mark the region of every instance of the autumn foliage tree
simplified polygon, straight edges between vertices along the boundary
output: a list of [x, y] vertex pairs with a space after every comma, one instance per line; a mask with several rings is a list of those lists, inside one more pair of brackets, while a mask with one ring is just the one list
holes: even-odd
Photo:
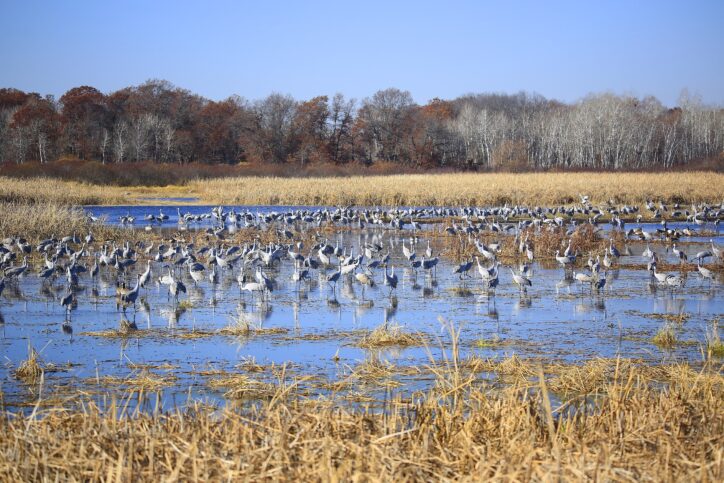
[[452, 100], [434, 99], [423, 105], [416, 104], [409, 92], [394, 88], [380, 90], [359, 102], [339, 94], [300, 101], [277, 92], [255, 102], [236, 96], [217, 101], [207, 99], [162, 80], [153, 80], [106, 94], [89, 85], [71, 88], [56, 102], [53, 97], [7, 88], [0, 89], [0, 162], [49, 162], [64, 157], [120, 163], [133, 162], [235, 164], [242, 162], [278, 165], [273, 169], [294, 171], [312, 163], [360, 163], [366, 165], [382, 162], [420, 168], [442, 168], [487, 170], [620, 169], [665, 169], [703, 159], [713, 160], [720, 168], [724, 160], [724, 109], [707, 105], [684, 92], [676, 107], [668, 108], [653, 97], [639, 98], [609, 94], [591, 95], [569, 105], [534, 94], [469, 94]]

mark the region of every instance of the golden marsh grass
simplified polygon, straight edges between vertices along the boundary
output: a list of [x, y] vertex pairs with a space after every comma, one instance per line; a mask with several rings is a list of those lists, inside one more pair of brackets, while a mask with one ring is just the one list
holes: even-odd
[[[529, 376], [520, 383], [498, 389], [461, 377], [460, 397], [453, 399], [433, 392], [406, 399], [397, 394], [386, 401], [384, 412], [334, 400], [303, 398], [288, 385], [259, 384], [245, 376], [212, 378], [209, 384], [243, 398], [262, 390], [257, 404], [218, 410], [201, 404], [167, 413], [123, 410], [139, 393], [134, 393], [103, 411], [87, 401], [80, 409], [37, 408], [28, 416], [5, 413], [0, 421], [0, 478], [4, 481], [110, 480], [141, 481], [201, 480], [394, 481], [509, 480], [526, 481], [575, 480], [620, 481], [721, 481], [724, 475], [724, 378], [719, 367], [707, 366], [697, 370], [685, 365], [651, 367], [624, 360], [598, 360], [579, 366], [545, 367], [545, 379], [540, 368], [524, 360], [494, 364]], [[565, 393], [563, 402], [554, 402], [553, 395]], [[155, 387], [144, 380], [139, 391]]]
[[104, 186], [42, 178], [28, 180], [0, 177], [0, 202], [50, 202], [75, 205], [92, 204], [157, 204], [159, 199], [177, 197], [195, 197], [202, 203], [223, 204], [300, 205], [443, 205], [447, 206], [520, 204], [547, 205], [579, 203], [579, 195], [588, 195], [593, 203], [607, 202], [640, 204], [649, 199], [683, 203], [700, 202], [721, 202], [724, 197], [724, 174], [710, 172], [640, 173], [469, 173], [297, 178], [262, 177], [238, 177], [191, 181], [181, 186], [151, 187], [126, 187]]
[[442, 205], [446, 206], [519, 204], [550, 205], [579, 203], [579, 195], [589, 195], [592, 202], [644, 203], [647, 199], [684, 202], [720, 202], [724, 196], [724, 174], [689, 172], [685, 173], [540, 173], [514, 174], [474, 174], [470, 173], [331, 178], [229, 178], [192, 182], [187, 187], [203, 200], [214, 203], [243, 204], [338, 205]]

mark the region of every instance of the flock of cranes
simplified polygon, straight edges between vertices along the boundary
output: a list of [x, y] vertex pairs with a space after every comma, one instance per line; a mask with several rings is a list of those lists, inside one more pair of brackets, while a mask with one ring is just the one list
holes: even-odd
[[[589, 287], [592, 292], [602, 292], [607, 282], [605, 275], [624, 255], [611, 238], [603, 254], [590, 254], [587, 263], [580, 263], [581, 255], [573, 248], [572, 235], [584, 224], [598, 225], [604, 215], [608, 215], [612, 230], [621, 230], [627, 240], [641, 240], [647, 243], [642, 255], [647, 262], [650, 279], [659, 285], [678, 290], [686, 281], [679, 273], [659, 273], [659, 257], [651, 243], [662, 243], [682, 264], [695, 263], [699, 274], [711, 283], [715, 280], [714, 272], [703, 265], [708, 262], [722, 263], [722, 251], [712, 240], [708, 248], [699, 252], [691, 260], [675, 241], [692, 234], [706, 223], [718, 231], [719, 220], [724, 212], [722, 206], [704, 205], [692, 206], [691, 210], [648, 203], [649, 218], [659, 222], [655, 230], [647, 231], [639, 227], [627, 230], [623, 217], [641, 217], [639, 207], [619, 206], [593, 207], [584, 196], [578, 206], [553, 208], [510, 206], [483, 208], [358, 209], [354, 208], [320, 209], [302, 209], [264, 213], [229, 210], [219, 206], [203, 214], [182, 213], [177, 209], [179, 229], [207, 222], [204, 245], [172, 238], [152, 241], [98, 241], [91, 232], [81, 238], [76, 234], [58, 238], [54, 236], [33, 244], [21, 237], [8, 237], [0, 242], [0, 296], [7, 284], [19, 284], [23, 277], [36, 276], [46, 283], [65, 279], [66, 291], [59, 304], [66, 309], [66, 322], [79, 293], [76, 289], [83, 279], [94, 281], [103, 271], [117, 280], [117, 301], [121, 307], [134, 307], [151, 283], [166, 287], [169, 299], [178, 302], [188, 283], [216, 285], [232, 276], [238, 285], [240, 297], [245, 293], [261, 300], [267, 300], [279, 286], [282, 266], [288, 265], [289, 281], [298, 287], [315, 277], [335, 295], [338, 282], [346, 279], [361, 285], [362, 292], [381, 284], [389, 297], [398, 289], [401, 268], [416, 278], [421, 271], [431, 278], [437, 277], [441, 256], [425, 238], [425, 224], [434, 220], [455, 220], [437, 232], [474, 243], [475, 255], [452, 267], [448, 276], [457, 276], [460, 280], [477, 279], [484, 293], [494, 296], [501, 281], [501, 253], [504, 243], [513, 240], [515, 262], [509, 267], [510, 281], [522, 294], [534, 285], [532, 265], [545, 256], [536, 254], [532, 236], [543, 231], [558, 231], [568, 237], [553, 257], [568, 279]], [[326, 238], [318, 231], [327, 226], [347, 228], [365, 234], [365, 242], [347, 248]], [[244, 228], [273, 234], [273, 242], [234, 243], [234, 231]], [[169, 217], [161, 211], [144, 217], [149, 226], [169, 223]], [[668, 220], [672, 216], [679, 216], [695, 224], [696, 228], [670, 228]], [[496, 234], [502, 241], [483, 243], [481, 234]], [[130, 214], [120, 217], [121, 224], [132, 225], [136, 219]], [[29, 256], [36, 265], [31, 267]]]

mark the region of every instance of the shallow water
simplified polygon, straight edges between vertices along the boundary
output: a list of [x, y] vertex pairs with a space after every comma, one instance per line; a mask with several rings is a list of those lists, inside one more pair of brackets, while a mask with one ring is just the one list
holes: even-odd
[[[5, 404], [11, 406], [36, 399], [38, 390], [17, 382], [11, 375], [20, 361], [26, 358], [28, 342], [40, 351], [43, 362], [63, 367], [62, 371], [45, 373], [46, 392], [66, 384], [93, 387], [96, 376], [125, 376], [136, 373], [134, 365], [173, 365], [172, 369], [154, 368], [155, 374], [169, 374], [179, 378], [161, 393], [163, 406], [170, 407], [190, 397], [220, 401], [225, 390], [210, 388], [204, 371], [225, 370], [240, 372], [236, 366], [250, 360], [262, 365], [291, 363], [286, 376], [311, 375], [330, 382], [345, 378], [358, 363], [373, 356], [402, 366], [421, 366], [441, 357], [440, 345], [450, 342], [439, 318], [449, 320], [461, 328], [462, 356], [498, 357], [517, 356], [577, 363], [595, 357], [632, 357], [655, 363], [674, 360], [700, 361], [709, 322], [724, 314], [722, 283], [705, 281], [695, 272], [689, 273], [685, 287], [675, 292], [654, 285], [648, 272], [626, 268], [632, 264], [646, 263], [640, 255], [645, 244], [631, 244], [632, 255], [621, 257], [620, 268], [606, 273], [607, 285], [600, 294], [564, 278], [564, 270], [548, 263], [533, 265], [532, 287], [523, 295], [512, 282], [508, 267], [500, 268], [500, 285], [494, 295], [484, 293], [474, 266], [467, 280], [452, 274], [453, 264], [442, 258], [435, 274], [404, 269], [401, 241], [409, 241], [410, 231], [370, 229], [335, 235], [341, 246], [358, 247], [374, 239], [389, 248], [401, 282], [391, 298], [382, 283], [382, 270], [374, 271], [375, 287], [364, 288], [351, 278], [339, 281], [335, 290], [325, 282], [325, 272], [312, 272], [312, 280], [298, 285], [290, 281], [293, 266], [288, 260], [266, 271], [278, 284], [266, 302], [239, 291], [236, 277], [239, 269], [224, 272], [220, 283], [213, 287], [206, 279], [196, 286], [185, 269], [179, 272], [189, 291], [180, 298], [192, 307], [182, 311], [157, 279], [164, 269], [158, 264], [153, 265], [154, 282], [141, 292], [143, 302], [123, 313], [115, 302], [116, 278], [114, 269], [102, 268], [100, 278], [94, 282], [85, 274], [81, 276], [77, 306], [70, 314], [73, 335], [65, 334], [60, 327], [66, 316], [58, 301], [66, 292], [65, 278], [43, 284], [34, 271], [6, 288], [0, 299], [0, 347], [6, 364], [0, 369]], [[362, 332], [386, 323], [427, 335], [428, 347], [395, 348], [378, 351], [366, 350], [356, 346]], [[216, 331], [241, 318], [258, 327], [286, 329], [286, 332], [242, 337], [213, 334], [189, 339], [178, 337], [192, 330]], [[663, 314], [687, 314], [686, 322], [675, 327], [681, 344], [670, 350], [659, 349], [650, 339], [664, 325]], [[137, 323], [141, 335], [153, 332], [152, 336], [105, 338], [83, 333], [115, 329], [123, 316]], [[158, 213], [158, 207], [109, 207], [92, 209], [95, 215], [106, 215], [110, 222], [129, 211], [142, 219], [144, 213]], [[675, 259], [660, 242], [650, 244], [664, 260], [674, 263]], [[405, 391], [425, 388], [429, 380], [409, 378]], [[683, 245], [690, 255], [703, 248], [703, 239]], [[141, 260], [124, 277], [135, 281], [135, 273], [146, 268]], [[384, 396], [384, 387], [359, 387], [371, 395]], [[274, 383], [277, 377], [268, 370], [253, 377]], [[183, 207], [182, 212], [205, 213], [210, 207]], [[418, 253], [424, 252], [427, 241], [421, 234], [416, 245]], [[174, 226], [175, 209], [159, 208], [172, 217], [168, 226]], [[287, 211], [285, 207], [255, 207], [254, 210]], [[325, 393], [323, 389], [309, 385], [312, 393]], [[500, 340], [491, 348], [484, 341]], [[136, 229], [145, 224], [137, 220]]]

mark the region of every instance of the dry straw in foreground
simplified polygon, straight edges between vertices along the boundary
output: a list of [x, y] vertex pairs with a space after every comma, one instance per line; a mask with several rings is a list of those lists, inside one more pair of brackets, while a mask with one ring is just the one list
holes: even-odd
[[[602, 362], [569, 370], [549, 385], [535, 376], [505, 389], [466, 384], [409, 401], [393, 396], [381, 411], [369, 411], [287, 393], [275, 395], [246, 409], [216, 411], [200, 406], [183, 412], [128, 414], [113, 405], [104, 412], [90, 404], [79, 410], [53, 408], [26, 416], [5, 414], [0, 421], [0, 481], [151, 481], [202, 480], [363, 481], [540, 480], [653, 481], [721, 481], [724, 477], [724, 381], [719, 368], [706, 368], [700, 372], [684, 367], [654, 369], [616, 361]], [[561, 385], [573, 391], [559, 408], [548, 389]], [[665, 385], [653, 378], [653, 373], [665, 378]], [[120, 407], [139, 396], [132, 393]]]

